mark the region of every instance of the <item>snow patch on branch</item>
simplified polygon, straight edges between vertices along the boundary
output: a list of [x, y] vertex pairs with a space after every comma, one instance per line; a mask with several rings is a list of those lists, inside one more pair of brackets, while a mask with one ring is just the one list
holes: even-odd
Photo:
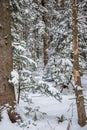
[[14, 69], [11, 73], [11, 76], [9, 80], [9, 83], [16, 85], [18, 84], [19, 80], [19, 76], [17, 71], [15, 70]]

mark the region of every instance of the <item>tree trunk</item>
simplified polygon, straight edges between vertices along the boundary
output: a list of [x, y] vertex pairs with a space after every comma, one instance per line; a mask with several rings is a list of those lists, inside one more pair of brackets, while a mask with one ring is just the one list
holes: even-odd
[[73, 25], [73, 56], [74, 60], [73, 65], [73, 71], [75, 83], [76, 86], [75, 89], [76, 102], [77, 108], [78, 118], [78, 122], [80, 126], [84, 126], [86, 123], [86, 115], [84, 103], [84, 98], [82, 88], [80, 75], [79, 70], [79, 63], [78, 48], [78, 26], [77, 22], [78, 23], [77, 19], [78, 17], [77, 18], [78, 13], [77, 2], [77, 0], [72, 0], [73, 7], [72, 8]]
[[[44, 59], [44, 66], [47, 64], [48, 60], [47, 47], [48, 46], [47, 43], [48, 45], [47, 41], [47, 37], [48, 39], [46, 32], [47, 32], [46, 27], [46, 23], [47, 25], [46, 20], [46, 15], [47, 14], [43, 13], [42, 20], [44, 22], [45, 26], [45, 31], [43, 32], [45, 32], [42, 36], [43, 41], [43, 45]], [[42, 0], [42, 6], [45, 7], [46, 1], [47, 0]]]
[[65, 5], [64, 0], [61, 0], [60, 6], [62, 10], [63, 8], [64, 10]]
[[[37, 41], [38, 33], [38, 29], [35, 28], [34, 31], [34, 40], [35, 38], [34, 47], [34, 61], [36, 62], [37, 59], [39, 59], [39, 47], [37, 45]], [[35, 22], [35, 24], [36, 24], [36, 23]]]
[[0, 106], [4, 106], [5, 104], [9, 104], [13, 109], [15, 102], [15, 96], [14, 89], [8, 82], [9, 77], [11, 72], [13, 68], [12, 52], [11, 39], [11, 33], [10, 18], [10, 4], [9, 0], [0, 0]]
[[47, 48], [47, 37], [46, 33], [42, 35], [43, 41], [43, 45], [44, 57], [44, 67], [46, 65], [48, 61]]

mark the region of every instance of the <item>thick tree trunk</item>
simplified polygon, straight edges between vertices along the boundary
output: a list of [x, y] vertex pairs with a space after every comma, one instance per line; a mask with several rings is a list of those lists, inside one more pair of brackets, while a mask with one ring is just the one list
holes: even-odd
[[0, 0], [0, 106], [4, 106], [5, 104], [9, 104], [13, 109], [15, 102], [15, 97], [14, 88], [8, 83], [8, 79], [13, 68], [12, 52], [11, 39], [11, 34], [10, 19], [10, 5], [9, 0]]
[[77, 4], [77, 0], [72, 0], [73, 7], [72, 8], [73, 25], [73, 56], [74, 60], [73, 65], [73, 69], [75, 84], [76, 85], [75, 90], [76, 102], [77, 108], [78, 118], [78, 122], [80, 126], [84, 126], [86, 123], [86, 115], [84, 103], [84, 98], [82, 90], [81, 80], [79, 70], [79, 63], [78, 48], [78, 26], [77, 21], [78, 23], [77, 18], [78, 18], [77, 15], [78, 11]]

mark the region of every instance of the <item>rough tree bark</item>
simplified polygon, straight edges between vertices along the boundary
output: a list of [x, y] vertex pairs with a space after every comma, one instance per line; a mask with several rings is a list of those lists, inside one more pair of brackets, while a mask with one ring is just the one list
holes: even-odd
[[13, 68], [12, 52], [11, 39], [11, 33], [10, 18], [10, 4], [9, 0], [0, 0], [0, 106], [5, 106], [3, 105], [8, 104], [12, 107], [11, 108], [9, 111], [8, 114], [9, 112], [10, 119], [12, 119], [11, 113], [11, 109], [14, 109], [13, 108], [15, 104], [15, 98], [14, 87], [11, 86], [8, 82], [9, 77], [11, 72]]
[[78, 19], [77, 21], [78, 17], [78, 11], [77, 4], [77, 0], [72, 0], [72, 5], [73, 3], [72, 8], [72, 14], [73, 22], [72, 20], [73, 24], [72, 26], [73, 28], [73, 60], [74, 58], [73, 67], [73, 71], [75, 83], [76, 86], [75, 89], [76, 102], [77, 108], [78, 118], [78, 122], [80, 126], [84, 126], [86, 123], [86, 115], [84, 103], [84, 98], [82, 88], [80, 75], [79, 70], [79, 59], [78, 52], [79, 54], [78, 49]]

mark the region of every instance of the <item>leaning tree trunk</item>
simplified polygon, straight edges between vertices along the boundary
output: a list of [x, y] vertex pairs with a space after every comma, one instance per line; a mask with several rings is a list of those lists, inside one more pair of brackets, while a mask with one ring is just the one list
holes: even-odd
[[[11, 33], [10, 18], [10, 4], [9, 0], [0, 0], [0, 106], [4, 106], [5, 104], [9, 104], [13, 109], [15, 102], [15, 96], [14, 89], [8, 82], [9, 77], [11, 72], [13, 68], [12, 52], [11, 39]], [[10, 115], [10, 112], [9, 113]]]
[[77, 0], [72, 0], [72, 5], [73, 3], [72, 10], [73, 24], [73, 59], [74, 57], [73, 65], [73, 69], [75, 84], [76, 85], [75, 90], [76, 102], [77, 108], [78, 118], [78, 122], [80, 126], [84, 126], [86, 123], [86, 115], [84, 103], [84, 98], [82, 90], [81, 80], [79, 70], [79, 63], [78, 48], [78, 26], [77, 21], [78, 23], [77, 18], [78, 20], [77, 14], [78, 16]]

